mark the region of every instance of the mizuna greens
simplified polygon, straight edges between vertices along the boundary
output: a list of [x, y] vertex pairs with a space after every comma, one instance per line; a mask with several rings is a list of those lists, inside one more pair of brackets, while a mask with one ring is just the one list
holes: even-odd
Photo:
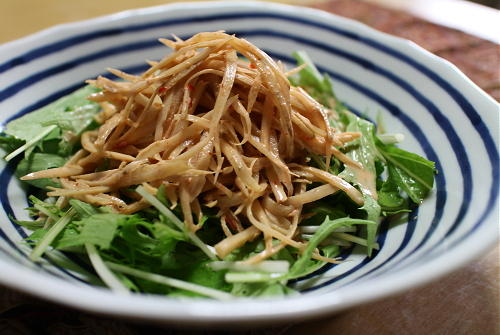
[[139, 292], [166, 294], [172, 296], [202, 296], [225, 300], [240, 296], [282, 295], [294, 292], [286, 282], [314, 272], [329, 262], [338, 263], [341, 248], [357, 244], [365, 247], [368, 255], [378, 248], [376, 241], [379, 222], [383, 217], [409, 211], [411, 206], [420, 204], [433, 187], [435, 163], [394, 146], [403, 139], [401, 134], [378, 134], [374, 124], [350, 112], [334, 96], [330, 79], [320, 74], [304, 52], [295, 53], [299, 68], [288, 71], [248, 41], [220, 32], [198, 34], [187, 40], [160, 40], [175, 51], [138, 76], [112, 69], [108, 71], [122, 79], [115, 81], [102, 77], [88, 81], [89, 85], [41, 109], [8, 123], [0, 139], [0, 143], [8, 153], [6, 160], [23, 155], [16, 167], [16, 176], [32, 186], [30, 213], [35, 220], [16, 222], [34, 231], [27, 241], [33, 244], [31, 259], [37, 261], [56, 250], [73, 254], [91, 267], [105, 285], [120, 293]]

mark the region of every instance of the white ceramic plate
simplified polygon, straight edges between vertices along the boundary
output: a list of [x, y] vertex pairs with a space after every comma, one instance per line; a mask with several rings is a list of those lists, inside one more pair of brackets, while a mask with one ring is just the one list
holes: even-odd
[[173, 299], [161, 296], [142, 295], [120, 296], [87, 283], [91, 278], [59, 267], [57, 259], [48, 259], [36, 265], [27, 260], [28, 246], [21, 243], [27, 232], [9, 221], [9, 215], [25, 219], [26, 195], [12, 175], [12, 166], [1, 165], [0, 186], [0, 282], [4, 284], [47, 299], [85, 310], [154, 321], [193, 324], [225, 323], [250, 324], [311, 318], [402, 291], [436, 278], [483, 254], [498, 238], [498, 124], [499, 105], [477, 87], [452, 65], [409, 42], [380, 33], [358, 23], [315, 10], [264, 3], [221, 2], [180, 4], [130, 11], [86, 21], [58, 26], [0, 47], [0, 119], [2, 123], [46, 104], [82, 85], [84, 80], [105, 72], [105, 67], [117, 67], [134, 73], [145, 68], [144, 59], [158, 59], [167, 51], [156, 39], [172, 34], [185, 38], [201, 31], [225, 30], [250, 40], [276, 58], [289, 64], [291, 51], [306, 50], [321, 70], [333, 78], [337, 95], [352, 109], [374, 118], [380, 112], [389, 131], [405, 133], [406, 139], [402, 147], [425, 156], [437, 163], [436, 188], [426, 202], [411, 215], [408, 224], [385, 223], [378, 238], [381, 249], [371, 259], [354, 250], [345, 254], [348, 261], [336, 266], [328, 266], [311, 278], [299, 281], [296, 285], [304, 290], [300, 296], [277, 299], [223, 302], [201, 299]]

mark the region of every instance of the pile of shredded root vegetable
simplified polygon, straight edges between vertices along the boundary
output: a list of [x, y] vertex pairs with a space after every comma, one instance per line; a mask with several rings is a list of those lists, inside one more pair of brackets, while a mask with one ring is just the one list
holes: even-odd
[[[355, 202], [361, 205], [364, 199], [357, 189], [337, 175], [309, 166], [308, 157], [312, 154], [323, 156], [327, 165], [333, 157], [354, 169], [361, 167], [340, 151], [344, 144], [359, 137], [359, 133], [343, 132], [330, 126], [329, 118], [335, 113], [316, 102], [303, 88], [290, 86], [288, 78], [301, 68], [288, 72], [261, 50], [247, 41], [222, 32], [204, 32], [185, 40], [161, 40], [174, 51], [158, 62], [149, 62], [150, 68], [138, 77], [112, 68], [108, 71], [122, 79], [115, 81], [102, 77], [87, 82], [103, 90], [88, 98], [101, 104], [102, 110], [97, 119], [101, 126], [96, 130], [85, 132], [81, 138], [82, 148], [62, 167], [31, 173], [21, 179], [58, 178], [62, 188], [53, 189], [47, 194], [62, 199], [75, 198], [97, 206], [110, 206], [118, 213], [134, 213], [151, 205], [130, 187], [141, 184], [154, 195], [162, 184], [172, 207], [180, 206], [186, 225], [192, 233], [201, 228], [202, 206], [216, 208], [225, 237], [214, 247], [220, 258], [262, 234], [266, 249], [247, 261], [253, 263], [266, 259], [288, 245], [302, 249], [306, 243], [300, 239], [297, 227], [302, 219], [302, 206], [342, 190]], [[332, 261], [316, 252], [313, 257], [321, 260]], [[306, 187], [314, 182], [317, 187]]]

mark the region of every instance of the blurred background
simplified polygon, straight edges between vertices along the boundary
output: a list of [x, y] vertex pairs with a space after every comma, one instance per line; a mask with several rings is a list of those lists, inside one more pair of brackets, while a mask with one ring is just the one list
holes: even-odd
[[[0, 30], [0, 43], [20, 37], [55, 24], [84, 19], [128, 9], [159, 5], [172, 2], [180, 2], [182, 1], [164, 0], [89, 0], [84, 1], [58, 0], [0, 0], [0, 16], [4, 29]], [[348, 2], [357, 3], [361, 2], [378, 4], [386, 7], [406, 10], [434, 17], [441, 17], [441, 21], [451, 16], [462, 15], [460, 24], [467, 26], [477, 22], [477, 15], [470, 15], [479, 10], [484, 17], [488, 11], [490, 18], [494, 16], [492, 9], [500, 9], [500, 0], [475, 0], [471, 1], [463, 0], [348, 0], [336, 2]], [[275, 2], [309, 6], [334, 2], [330, 0], [270, 0]], [[481, 4], [491, 10], [482, 10], [475, 4]], [[483, 26], [487, 23], [483, 21], [481, 25], [486, 31], [492, 28]], [[496, 16], [497, 23], [500, 17], [497, 11]], [[496, 31], [500, 29], [497, 24]]]
[[[319, 8], [340, 15], [355, 19], [382, 31], [411, 40], [430, 51], [454, 63], [471, 79], [479, 86], [498, 101], [500, 101], [500, 68], [499, 64], [500, 46], [500, 0], [476, 0], [472, 1], [462, 0], [269, 0], [274, 2]], [[174, 2], [173, 0], [87, 0], [83, 1], [57, 0], [0, 0], [0, 43], [7, 42], [57, 24], [86, 19], [129, 9], [159, 5]]]
[[[328, 318], [302, 324], [291, 324], [256, 330], [231, 330], [223, 332], [212, 330], [188, 330], [168, 329], [83, 313], [39, 300], [0, 286], [0, 334], [227, 334], [373, 334], [500, 334], [499, 251], [498, 247], [482, 258], [440, 280], [424, 287], [411, 290], [401, 295], [352, 309]], [[489, 95], [500, 101], [500, 0], [369, 0], [273, 0], [276, 2], [313, 7], [360, 21], [378, 30], [411, 40], [433, 53], [452, 62]], [[125, 10], [174, 2], [166, 0], [0, 0], [0, 43], [5, 43], [57, 24], [86, 19]]]
[[[270, 0], [266, 1], [319, 8], [330, 12], [357, 20], [387, 33], [411, 40], [433, 53], [450, 61], [460, 68], [475, 83], [498, 101], [500, 101], [500, 68], [499, 64], [500, 46], [500, 0], [324, 0]], [[90, 18], [135, 8], [152, 6], [181, 1], [167, 0], [87, 0], [83, 1], [57, 0], [0, 0], [0, 43], [7, 42], [49, 27], [58, 24]]]
[[474, 2], [488, 6], [495, 8], [500, 9], [500, 2], [495, 0], [475, 0], [472, 2]]

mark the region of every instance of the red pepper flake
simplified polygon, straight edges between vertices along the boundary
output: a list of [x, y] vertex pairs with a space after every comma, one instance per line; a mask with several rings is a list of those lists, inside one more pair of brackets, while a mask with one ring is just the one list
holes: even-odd
[[189, 84], [188, 83], [187, 88], [189, 91], [193, 91], [194, 90], [194, 86], [191, 84]]
[[250, 63], [249, 67], [253, 69], [256, 69], [256, 65], [254, 63]]
[[231, 231], [233, 231], [233, 232], [238, 230], [237, 227], [237, 223], [235, 218], [231, 215], [225, 215], [225, 219], [227, 224]]
[[149, 157], [147, 158], [149, 163], [154, 164], [158, 163], [159, 161], [156, 159], [152, 157]]
[[117, 143], [114, 147], [116, 149], [120, 149], [125, 147], [128, 146], [128, 142], [126, 141], [121, 141]]
[[158, 91], [159, 93], [163, 93], [167, 90], [166, 87], [163, 86], [159, 88]]

